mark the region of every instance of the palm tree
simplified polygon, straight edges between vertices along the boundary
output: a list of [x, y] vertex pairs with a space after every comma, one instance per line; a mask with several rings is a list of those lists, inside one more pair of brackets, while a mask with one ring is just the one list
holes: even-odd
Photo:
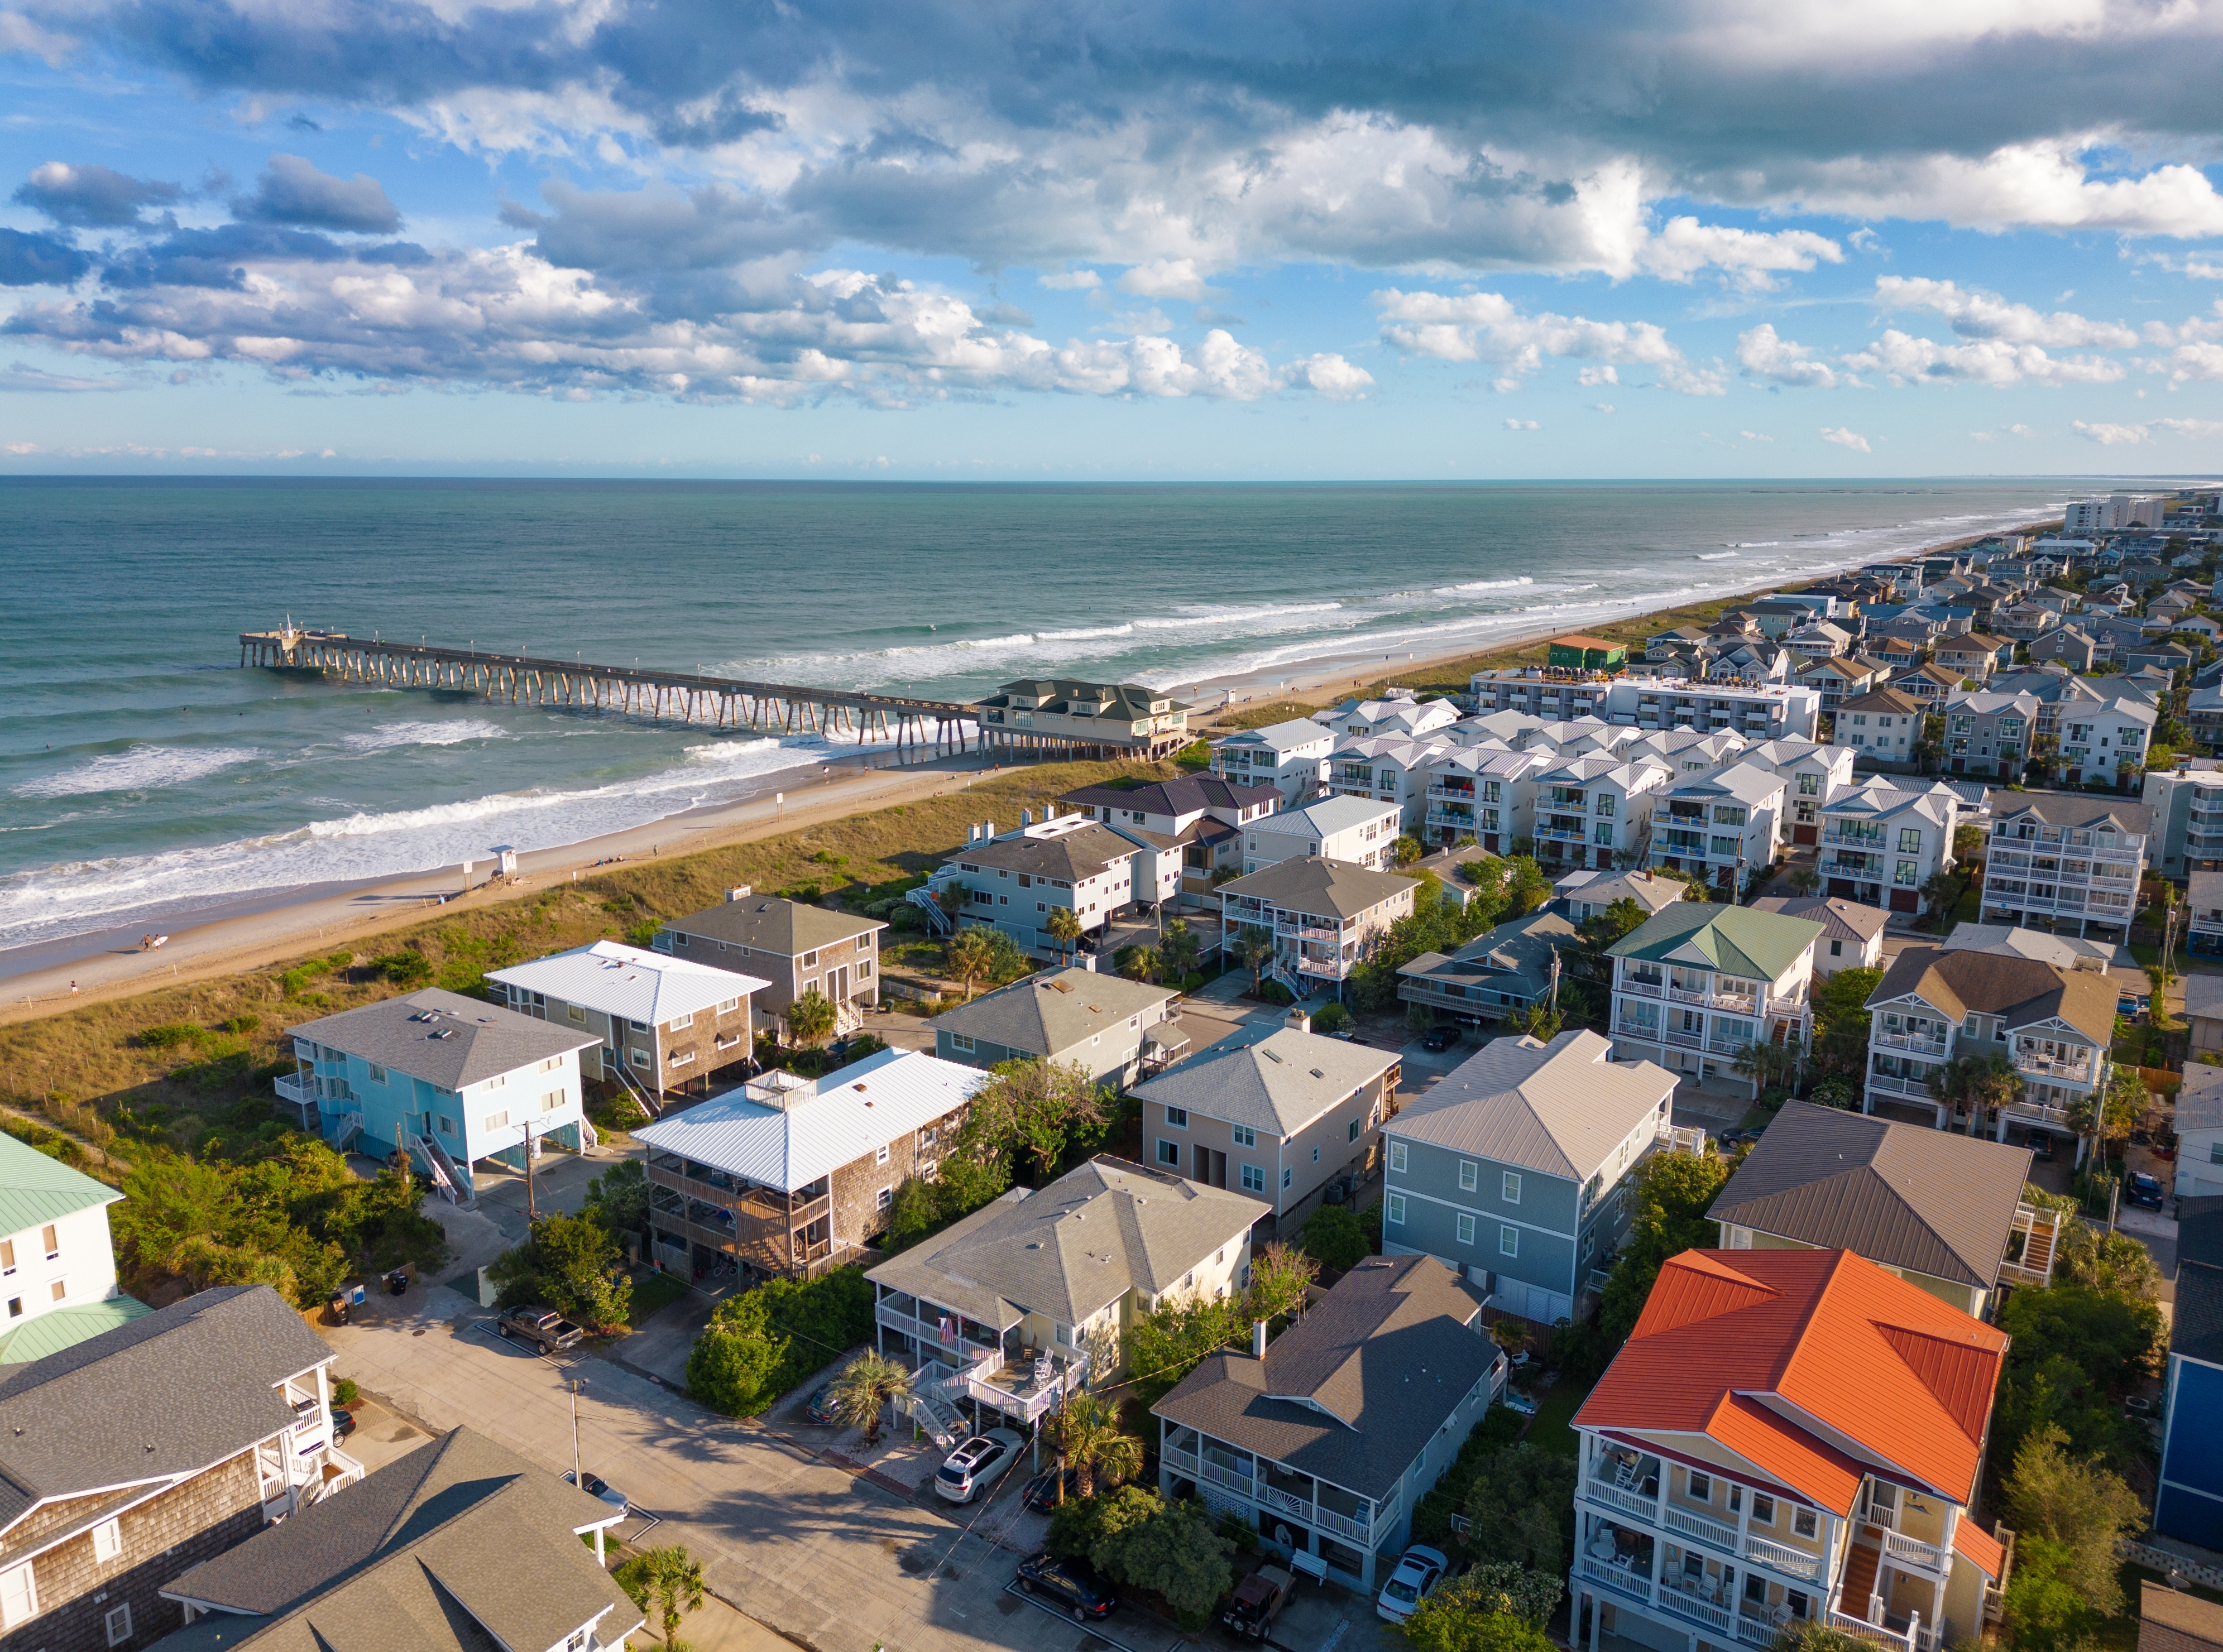
[[1966, 1109], [1969, 1116], [1968, 1134], [1981, 1136], [1987, 1113], [2011, 1102], [2022, 1090], [2023, 1079], [2005, 1055], [1989, 1054], [1959, 1057], [1936, 1071], [1930, 1082], [1933, 1096]]
[[1060, 907], [1051, 910], [1046, 927], [1050, 936], [1060, 944], [1065, 962], [1070, 962], [1073, 945], [1082, 937], [1084, 927], [1080, 918], [1071, 908]]
[[1141, 945], [1130, 949], [1122, 972], [1136, 981], [1155, 983], [1164, 972], [1165, 960], [1159, 948], [1149, 945]]
[[1822, 882], [1818, 870], [1811, 865], [1802, 864], [1792, 870], [1789, 875], [1789, 880], [1794, 890], [1801, 895], [1811, 895]]
[[807, 1047], [816, 1047], [828, 1041], [837, 1027], [838, 1013], [834, 1003], [815, 985], [790, 1003], [784, 1017], [789, 1033], [797, 1042]]
[[[1061, 1468], [1069, 1464], [1075, 1472], [1077, 1493], [1084, 1499], [1093, 1497], [1099, 1472], [1108, 1486], [1116, 1486], [1140, 1473], [1143, 1461], [1143, 1442], [1118, 1430], [1115, 1412], [1103, 1399], [1085, 1391], [1073, 1394], [1050, 1419], [1047, 1429], [1058, 1452]], [[1062, 1473], [1058, 1483], [1062, 1496]]]
[[1262, 925], [1247, 925], [1241, 927], [1228, 944], [1231, 957], [1250, 968], [1253, 977], [1253, 996], [1262, 989], [1263, 970], [1273, 957], [1275, 944], [1272, 932]]
[[658, 1610], [662, 1638], [666, 1652], [676, 1652], [675, 1637], [683, 1615], [703, 1608], [707, 1586], [702, 1565], [684, 1547], [676, 1545], [651, 1552], [650, 1582]]
[[977, 926], [959, 930], [945, 945], [946, 969], [965, 985], [967, 1002], [973, 995], [974, 983], [992, 970], [995, 962], [994, 932]]
[[1203, 948], [1202, 939], [1186, 920], [1177, 919], [1168, 924], [1160, 950], [1170, 973], [1177, 981], [1193, 972], [1200, 958]]
[[900, 1404], [910, 1397], [912, 1374], [903, 1365], [870, 1350], [852, 1362], [833, 1382], [836, 1414], [847, 1424], [865, 1428], [866, 1446], [877, 1446], [882, 1431], [884, 1413], [889, 1405]]

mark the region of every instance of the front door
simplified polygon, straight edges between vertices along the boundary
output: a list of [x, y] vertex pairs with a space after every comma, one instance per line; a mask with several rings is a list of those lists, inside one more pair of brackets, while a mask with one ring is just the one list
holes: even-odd
[[837, 1005], [847, 1002], [849, 996], [849, 966], [844, 965], [829, 970], [824, 977], [826, 995]]

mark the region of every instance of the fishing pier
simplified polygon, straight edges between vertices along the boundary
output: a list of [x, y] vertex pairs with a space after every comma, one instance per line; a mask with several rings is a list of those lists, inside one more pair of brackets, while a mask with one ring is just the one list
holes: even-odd
[[345, 681], [477, 696], [513, 705], [570, 708], [765, 736], [817, 735], [883, 744], [905, 761], [995, 749], [1027, 757], [1129, 755], [1068, 737], [996, 726], [969, 702], [749, 681], [649, 668], [626, 667], [356, 637], [341, 631], [293, 627], [280, 629], [239, 633], [240, 666], [321, 673]]

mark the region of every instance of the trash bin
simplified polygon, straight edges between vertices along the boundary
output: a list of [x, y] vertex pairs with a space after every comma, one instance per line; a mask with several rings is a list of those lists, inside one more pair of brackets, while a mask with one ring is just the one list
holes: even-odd
[[398, 1269], [385, 1274], [383, 1283], [387, 1294], [397, 1297], [406, 1294], [409, 1282], [408, 1273], [404, 1270]]
[[350, 1303], [355, 1306], [362, 1306], [367, 1299], [366, 1287], [362, 1283], [355, 1283], [347, 1287]]

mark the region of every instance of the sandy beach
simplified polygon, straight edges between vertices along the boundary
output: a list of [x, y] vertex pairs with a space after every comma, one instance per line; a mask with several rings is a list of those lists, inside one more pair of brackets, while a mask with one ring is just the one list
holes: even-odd
[[[218, 904], [174, 924], [159, 951], [143, 951], [139, 927], [76, 935], [0, 952], [0, 1023], [31, 1019], [71, 1004], [122, 996], [146, 988], [234, 974], [343, 945], [362, 952], [378, 933], [419, 921], [444, 906], [475, 907], [515, 899], [611, 862], [682, 854], [759, 839], [860, 812], [964, 788], [992, 768], [985, 759], [971, 756], [885, 769], [841, 762], [767, 776], [761, 791], [738, 801], [683, 812], [639, 826], [520, 856], [515, 877], [488, 882], [491, 862], [481, 862], [469, 892], [454, 866], [360, 884], [329, 884], [267, 892]], [[1285, 699], [1325, 700], [1364, 686], [1422, 677], [1437, 668], [1541, 641], [1565, 627], [1548, 624], [1504, 631], [1452, 650], [1422, 654], [1357, 650], [1308, 663], [1208, 680], [1193, 686], [1198, 723], [1252, 705]], [[1884, 560], [1908, 560], [1975, 541], [1971, 535]], [[1735, 595], [1752, 595], [1775, 587], [1763, 583]]]

